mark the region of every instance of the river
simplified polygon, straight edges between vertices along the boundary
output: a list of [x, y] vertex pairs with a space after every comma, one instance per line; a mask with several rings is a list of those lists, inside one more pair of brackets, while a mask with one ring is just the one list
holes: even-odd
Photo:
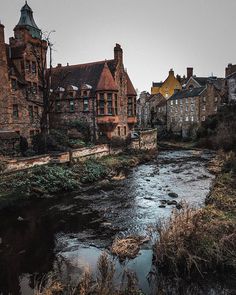
[[[207, 171], [207, 164], [213, 155], [207, 151], [182, 150], [178, 151], [163, 151], [151, 162], [136, 167], [129, 171], [124, 179], [107, 182], [89, 187], [84, 187], [81, 193], [66, 194], [59, 197], [28, 202], [21, 207], [4, 209], [0, 214], [0, 294], [29, 295], [33, 294], [33, 289], [35, 281], [50, 272], [56, 273], [63, 282], [76, 282], [87, 266], [96, 273], [96, 263], [101, 253], [110, 246], [116, 236], [124, 236], [132, 234], [146, 235], [149, 229], [153, 227], [160, 218], [168, 218], [175, 205], [168, 205], [164, 208], [159, 207], [162, 200], [173, 200], [168, 194], [172, 192], [178, 194], [177, 202], [183, 200], [196, 207], [203, 206], [205, 198], [209, 191], [214, 176]], [[140, 287], [145, 294], [151, 294], [150, 284], [147, 278], [152, 265], [152, 240], [147, 244], [143, 245], [139, 256], [132, 260], [122, 263], [114, 259], [118, 279], [123, 269], [128, 268], [136, 272]]]

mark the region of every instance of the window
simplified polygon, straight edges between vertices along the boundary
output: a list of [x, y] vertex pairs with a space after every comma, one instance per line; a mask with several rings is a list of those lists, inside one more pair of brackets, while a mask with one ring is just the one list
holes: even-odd
[[33, 61], [32, 63], [31, 70], [33, 74], [36, 74], [37, 69], [36, 66], [36, 62]]
[[83, 96], [87, 96], [87, 91], [83, 91]]
[[30, 122], [33, 122], [34, 116], [33, 111], [33, 107], [34, 106], [30, 105], [29, 104], [28, 109], [29, 114]]
[[187, 116], [186, 115], [185, 121], [188, 122], [189, 121], [189, 117]]
[[206, 106], [204, 104], [202, 107], [202, 111], [206, 111]]
[[173, 100], [171, 100], [171, 105], [173, 105]]
[[18, 105], [17, 104], [13, 104], [13, 117], [14, 119], [18, 119], [19, 118], [19, 114]]
[[128, 135], [127, 134], [127, 129], [125, 125], [124, 127], [124, 136]]
[[216, 106], [214, 110], [215, 110], [216, 113], [218, 111], [218, 107]]
[[188, 105], [186, 105], [186, 111], [188, 111]]
[[206, 102], [206, 97], [203, 97], [202, 100], [202, 102]]
[[136, 99], [134, 96], [133, 101], [133, 115], [137, 116], [136, 115], [137, 109]]
[[218, 102], [218, 97], [215, 97], [215, 102]]
[[105, 104], [104, 97], [104, 93], [100, 93], [99, 98], [99, 113], [100, 115], [104, 115], [105, 111]]
[[194, 118], [195, 117], [191, 116], [191, 121], [194, 122]]
[[118, 136], [122, 135], [121, 134], [120, 126], [118, 126]]
[[182, 105], [182, 99], [180, 99], [180, 105]]
[[195, 109], [195, 105], [193, 104], [191, 104], [191, 111], [193, 112]]
[[69, 102], [69, 110], [70, 112], [74, 112], [75, 110], [74, 100], [72, 98]]
[[108, 93], [107, 96], [107, 107], [108, 115], [112, 115], [113, 114], [112, 101], [112, 93]]
[[11, 82], [12, 90], [16, 91], [17, 89], [17, 80], [15, 79], [11, 79]]
[[84, 112], [88, 112], [89, 110], [89, 101], [87, 97], [84, 97], [83, 100], [83, 110]]
[[181, 122], [183, 122], [183, 118], [181, 116], [179, 120]]
[[205, 116], [202, 116], [202, 121], [205, 121]]
[[188, 104], [188, 98], [186, 98], [185, 102], [186, 100], [186, 104]]
[[30, 72], [30, 61], [26, 60], [25, 64], [25, 68], [26, 72]]
[[115, 96], [115, 115], [118, 115], [118, 97], [116, 93]]
[[133, 116], [133, 101], [132, 97], [128, 97], [128, 116]]
[[176, 106], [178, 104], [178, 100], [176, 98], [175, 102]]
[[35, 106], [34, 108], [34, 112], [38, 119], [39, 115], [39, 110], [38, 106]]

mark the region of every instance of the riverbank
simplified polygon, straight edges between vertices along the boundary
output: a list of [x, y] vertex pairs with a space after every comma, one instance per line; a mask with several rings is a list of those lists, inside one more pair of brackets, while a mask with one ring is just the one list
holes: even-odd
[[73, 191], [78, 193], [84, 190], [84, 187], [97, 183], [100, 181], [107, 182], [113, 179], [118, 180], [123, 177], [127, 170], [138, 165], [149, 161], [155, 157], [157, 151], [149, 151], [148, 153], [143, 151], [136, 151], [117, 155], [105, 156], [99, 159], [91, 158], [84, 161], [78, 162], [71, 165], [53, 165], [37, 166], [27, 170], [6, 175], [2, 175], [0, 181], [0, 209], [11, 206], [17, 206], [19, 202], [27, 201], [36, 198], [55, 198], [58, 194], [71, 192]]
[[218, 174], [214, 182], [211, 190], [206, 199], [206, 206], [200, 209], [194, 209], [187, 206], [180, 212], [174, 211], [170, 219], [158, 225], [157, 230], [159, 237], [154, 247], [155, 265], [159, 273], [180, 280], [202, 278], [208, 278], [211, 276], [217, 276], [225, 275], [231, 276], [236, 274], [236, 209], [236, 161], [235, 154], [232, 153], [228, 154], [221, 154], [213, 166], [211, 162], [211, 171], [216, 172], [220, 165], [222, 165], [221, 171]]

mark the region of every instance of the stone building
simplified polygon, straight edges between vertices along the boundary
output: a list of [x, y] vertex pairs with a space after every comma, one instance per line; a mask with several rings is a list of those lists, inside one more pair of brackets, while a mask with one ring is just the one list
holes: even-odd
[[230, 103], [232, 102], [236, 102], [236, 65], [229, 64], [226, 68], [225, 71], [225, 75], [227, 86], [228, 94], [228, 98]]
[[179, 81], [175, 76], [174, 73], [175, 72], [171, 69], [167, 78], [164, 82], [153, 82], [151, 90], [151, 93], [152, 95], [160, 93], [163, 96], [167, 99], [174, 94], [175, 89], [182, 89], [181, 83]]
[[59, 63], [58, 66], [52, 69], [52, 81], [54, 108], [50, 116], [51, 128], [62, 128], [72, 121], [80, 121], [88, 123], [95, 138], [103, 138], [110, 139], [113, 137], [127, 138], [137, 122], [136, 117], [136, 92], [127, 72], [125, 71], [123, 61], [123, 51], [120, 45], [116, 44], [114, 51], [114, 59], [83, 64], [62, 66]]
[[222, 102], [221, 89], [217, 87], [217, 84], [212, 83], [208, 82], [206, 86], [198, 87], [192, 87], [178, 91], [176, 91], [174, 95], [170, 97], [167, 103], [167, 130], [184, 137], [194, 136], [197, 128], [200, 126], [201, 122], [206, 120], [207, 117], [216, 113]]
[[0, 23], [0, 82], [0, 133], [7, 132], [8, 140], [12, 132], [12, 138], [16, 138], [15, 133], [29, 139], [40, 130], [40, 117], [42, 109], [42, 95], [40, 78], [38, 65], [46, 59], [47, 43], [41, 39], [41, 32], [34, 21], [33, 12], [27, 3], [22, 7], [20, 19], [14, 30], [14, 37], [10, 38], [9, 44], [5, 44], [4, 30], [4, 26]]
[[142, 91], [139, 96], [138, 100], [137, 101], [137, 124], [140, 129], [144, 129], [149, 127], [150, 125], [150, 107], [149, 103], [150, 93], [146, 91]]
[[150, 127], [155, 128], [157, 128], [158, 131], [161, 132], [166, 130], [167, 118], [167, 101], [163, 95], [159, 93], [158, 94], [152, 95], [151, 96], [149, 100], [149, 105], [150, 115], [149, 113], [150, 119]]

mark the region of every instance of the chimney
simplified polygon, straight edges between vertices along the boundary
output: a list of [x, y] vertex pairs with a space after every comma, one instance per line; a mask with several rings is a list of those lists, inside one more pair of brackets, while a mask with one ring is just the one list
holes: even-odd
[[225, 68], [225, 77], [229, 76], [231, 74], [232, 64], [233, 63], [229, 63], [228, 65], [229, 66]]
[[169, 74], [170, 75], [174, 75], [174, 73], [173, 69], [170, 69]]
[[190, 79], [193, 75], [193, 68], [192, 67], [188, 67], [187, 70], [187, 79]]
[[123, 63], [123, 51], [120, 45], [116, 43], [116, 46], [114, 48], [114, 57], [116, 64], [118, 64], [122, 65]]
[[5, 29], [4, 24], [3, 26], [0, 22], [0, 44], [5, 44], [5, 40], [4, 27]]
[[58, 68], [62, 67], [62, 65], [63, 64], [59, 63], [57, 65]]

